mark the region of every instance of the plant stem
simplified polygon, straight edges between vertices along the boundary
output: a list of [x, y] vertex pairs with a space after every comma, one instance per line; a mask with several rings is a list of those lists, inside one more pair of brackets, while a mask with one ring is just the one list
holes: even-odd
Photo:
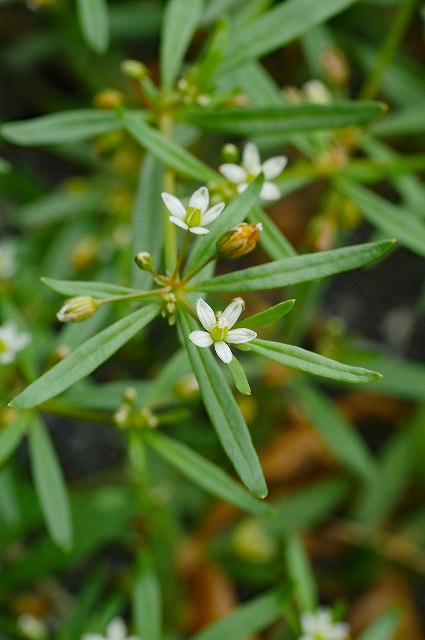
[[[177, 246], [176, 227], [169, 220], [169, 212], [165, 208], [165, 227], [164, 250], [164, 254], [166, 270], [169, 274], [173, 272], [177, 259]], [[175, 191], [175, 173], [173, 169], [167, 167], [164, 172], [164, 178], [163, 183], [164, 191], [173, 195]], [[171, 117], [168, 113], [164, 113], [160, 118], [159, 123], [159, 128], [163, 135], [171, 139], [173, 127], [173, 121]]]
[[190, 238], [190, 234], [189, 229], [186, 233], [180, 252], [177, 259], [175, 268], [171, 280], [174, 282], [177, 276], [183, 259], [186, 252], [187, 248]]
[[382, 76], [386, 68], [398, 47], [403, 37], [406, 30], [417, 0], [403, 0], [399, 5], [398, 10], [382, 45], [373, 67], [360, 93], [359, 98], [364, 99], [370, 99], [374, 97], [379, 89]]
[[162, 294], [168, 291], [168, 287], [164, 287], [159, 289], [128, 294], [116, 296], [108, 298], [98, 300], [97, 303], [100, 307], [102, 304], [115, 302], [125, 300], [133, 299], [137, 299], [151, 296], [154, 297]]

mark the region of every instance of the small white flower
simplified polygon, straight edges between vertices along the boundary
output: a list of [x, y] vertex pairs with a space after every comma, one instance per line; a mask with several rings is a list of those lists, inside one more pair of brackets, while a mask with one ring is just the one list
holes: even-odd
[[309, 103], [316, 104], [322, 104], [320, 105], [328, 104], [332, 102], [332, 96], [330, 92], [327, 88], [322, 81], [315, 79], [311, 79], [305, 83], [302, 87], [302, 91], [306, 99]]
[[261, 164], [261, 160], [257, 146], [252, 143], [247, 143], [244, 148], [242, 158], [242, 166], [229, 163], [223, 164], [219, 167], [219, 171], [231, 182], [237, 185], [238, 194], [243, 192], [254, 179], [263, 171], [266, 180], [263, 185], [260, 193], [260, 197], [265, 200], [276, 200], [280, 198], [280, 189], [269, 180], [278, 177], [288, 162], [286, 156], [277, 156], [270, 159]]
[[333, 622], [330, 609], [323, 607], [313, 612], [304, 612], [301, 616], [301, 626], [303, 634], [298, 640], [348, 640], [349, 634], [349, 628], [348, 624], [341, 622]]
[[209, 192], [206, 187], [202, 187], [195, 191], [192, 195], [189, 202], [189, 207], [186, 209], [180, 200], [174, 196], [165, 192], [161, 194], [163, 200], [166, 207], [171, 214], [169, 220], [176, 225], [197, 235], [204, 235], [210, 232], [204, 227], [214, 221], [222, 212], [225, 206], [223, 202], [219, 203], [208, 209], [209, 201]]
[[11, 278], [15, 274], [17, 266], [16, 263], [16, 246], [9, 240], [5, 240], [0, 242], [0, 280], [7, 280]]
[[82, 640], [139, 640], [139, 638], [135, 636], [127, 636], [127, 629], [125, 623], [121, 618], [117, 617], [112, 620], [107, 627], [106, 632], [104, 636], [100, 634], [94, 633], [87, 633], [82, 636]]
[[0, 326], [0, 364], [7, 364], [12, 363], [15, 359], [16, 353], [25, 348], [31, 340], [31, 335], [26, 332], [18, 332], [18, 331], [12, 322], [6, 322]]
[[197, 330], [190, 333], [189, 338], [197, 347], [208, 347], [214, 344], [215, 351], [219, 357], [224, 363], [229, 364], [233, 357], [228, 344], [241, 344], [249, 342], [257, 336], [256, 332], [246, 328], [242, 328], [231, 330], [231, 328], [237, 321], [244, 307], [244, 301], [240, 298], [234, 299], [226, 308], [223, 312], [214, 313], [212, 309], [201, 297], [197, 302], [196, 307], [198, 318], [206, 331]]

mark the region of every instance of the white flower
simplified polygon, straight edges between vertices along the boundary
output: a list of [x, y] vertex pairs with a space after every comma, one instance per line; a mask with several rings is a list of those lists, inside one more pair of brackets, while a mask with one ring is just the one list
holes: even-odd
[[238, 194], [244, 191], [260, 172], [263, 172], [266, 180], [263, 185], [260, 193], [260, 197], [265, 200], [276, 200], [280, 198], [280, 191], [278, 187], [269, 181], [279, 175], [287, 164], [287, 158], [284, 156], [277, 156], [269, 159], [262, 164], [257, 146], [252, 143], [247, 143], [244, 148], [242, 158], [242, 166], [229, 163], [223, 164], [219, 167], [219, 171], [231, 182], [237, 185]]
[[246, 328], [242, 328], [231, 330], [231, 328], [237, 321], [244, 307], [244, 301], [240, 298], [234, 299], [226, 308], [223, 312], [214, 313], [212, 309], [201, 297], [197, 302], [196, 307], [198, 318], [206, 331], [197, 330], [190, 333], [189, 338], [197, 347], [208, 347], [214, 344], [215, 351], [219, 357], [224, 363], [229, 364], [233, 357], [228, 344], [239, 344], [246, 343], [252, 340], [257, 336], [256, 332]]
[[139, 640], [139, 638], [135, 636], [127, 636], [127, 629], [125, 623], [122, 619], [117, 617], [112, 620], [109, 624], [106, 630], [105, 636], [95, 633], [87, 633], [82, 636], [82, 640]]
[[16, 270], [16, 247], [10, 240], [5, 240], [0, 243], [0, 280], [8, 280], [15, 274]]
[[161, 194], [163, 200], [166, 207], [171, 214], [169, 220], [176, 225], [197, 235], [205, 235], [210, 231], [203, 227], [213, 222], [222, 212], [225, 206], [223, 202], [219, 203], [208, 209], [209, 199], [209, 192], [206, 187], [202, 187], [195, 191], [192, 195], [189, 202], [189, 207], [186, 209], [180, 200], [174, 196], [165, 192]]
[[328, 104], [332, 102], [332, 95], [322, 81], [315, 79], [311, 79], [305, 83], [302, 87], [302, 91], [305, 97], [309, 103], [316, 104], [322, 104], [320, 105]]
[[301, 626], [303, 634], [298, 640], [348, 640], [349, 634], [349, 628], [348, 624], [341, 622], [333, 622], [330, 609], [322, 607], [311, 613], [305, 611], [301, 616]]
[[6, 322], [0, 326], [0, 364], [7, 364], [12, 363], [15, 359], [16, 353], [20, 351], [27, 346], [27, 345], [31, 340], [31, 334], [24, 332], [18, 332], [13, 323], [11, 322]]

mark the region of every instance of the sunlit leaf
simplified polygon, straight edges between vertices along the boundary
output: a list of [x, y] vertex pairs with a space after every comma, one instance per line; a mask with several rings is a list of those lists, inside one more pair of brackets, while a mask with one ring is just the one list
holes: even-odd
[[251, 395], [251, 389], [247, 378], [244, 370], [242, 366], [234, 355], [232, 359], [228, 366], [230, 372], [236, 387], [241, 394], [247, 395]]
[[[140, 293], [140, 290], [107, 283], [87, 281], [76, 281], [58, 280], [50, 278], [42, 278], [41, 281], [51, 289], [66, 296], [76, 296], [85, 295], [94, 297], [96, 299], [105, 299], [116, 296], [135, 294]], [[140, 298], [141, 302], [147, 298]]]
[[93, 50], [100, 54], [105, 53], [108, 47], [109, 37], [109, 22], [108, 9], [106, 0], [77, 0], [78, 15], [82, 30], [86, 41]]
[[269, 324], [278, 320], [289, 312], [292, 308], [295, 302], [295, 299], [291, 299], [280, 303], [268, 309], [243, 319], [236, 323], [235, 328], [239, 326], [247, 328], [254, 329]]

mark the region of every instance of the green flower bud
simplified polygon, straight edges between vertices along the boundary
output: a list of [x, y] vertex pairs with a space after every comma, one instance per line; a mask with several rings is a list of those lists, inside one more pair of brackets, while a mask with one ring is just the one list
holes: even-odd
[[84, 320], [93, 316], [97, 309], [98, 303], [95, 299], [89, 296], [77, 296], [79, 297], [72, 298], [66, 301], [60, 310], [57, 314], [58, 320], [62, 322], [75, 322]]
[[145, 65], [137, 60], [131, 59], [126, 59], [121, 63], [120, 68], [121, 72], [125, 75], [131, 78], [136, 79], [142, 79], [148, 75], [148, 71]]
[[234, 259], [242, 257], [254, 249], [259, 238], [262, 227], [261, 223], [255, 224], [251, 224], [243, 222], [235, 226], [222, 236], [218, 240], [216, 245], [218, 254], [223, 257]]
[[153, 259], [151, 255], [147, 252], [138, 252], [135, 258], [136, 265], [142, 270], [151, 272], [153, 268]]
[[221, 155], [224, 161], [228, 163], [237, 163], [239, 159], [239, 150], [235, 145], [231, 143], [227, 143], [222, 147], [221, 151]]

